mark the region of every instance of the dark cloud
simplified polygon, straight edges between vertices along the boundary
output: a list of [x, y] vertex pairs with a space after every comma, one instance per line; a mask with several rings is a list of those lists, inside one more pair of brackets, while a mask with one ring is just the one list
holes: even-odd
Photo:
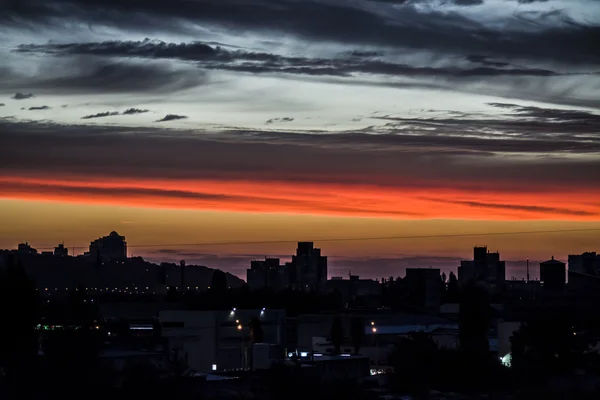
[[139, 92], [154, 93], [173, 92], [198, 86], [206, 83], [206, 73], [196, 68], [186, 67], [177, 67], [161, 61], [154, 61], [136, 62], [130, 59], [112, 60], [107, 60], [92, 56], [81, 55], [62, 59], [53, 59], [47, 60], [47, 65], [37, 77], [22, 76], [18, 70], [11, 70], [7, 76], [9, 79], [2, 83], [3, 87], [8, 88], [21, 86], [44, 93], [56, 94], [103, 93], [135, 93]]
[[52, 108], [50, 107], [45, 105], [43, 106], [38, 106], [30, 107], [29, 109], [30, 111], [41, 110], [47, 110]]
[[354, 53], [346, 57], [326, 58], [288, 57], [267, 53], [250, 52], [241, 50], [231, 51], [197, 42], [176, 44], [147, 39], [143, 41], [87, 43], [33, 45], [20, 45], [17, 50], [22, 53], [47, 53], [57, 55], [86, 55], [120, 57], [146, 57], [156, 59], [164, 58], [197, 61], [199, 66], [211, 69], [225, 69], [234, 71], [256, 73], [280, 73], [306, 75], [350, 76], [354, 74], [368, 74], [402, 76], [441, 77], [449, 79], [474, 78], [490, 76], [536, 76], [545, 77], [559, 75], [552, 70], [518, 67], [503, 68], [511, 65], [490, 62], [484, 63], [485, 56], [470, 56], [470, 60], [484, 66], [466, 67], [440, 67], [418, 66], [389, 62], [373, 58], [357, 57]]
[[0, 103], [0, 107], [2, 107], [6, 105], [4, 103]]
[[284, 117], [282, 118], [273, 118], [266, 121], [265, 124], [279, 123], [290, 122], [294, 121], [294, 118], [288, 117]]
[[167, 114], [166, 116], [159, 120], [155, 121], [156, 122], [164, 122], [177, 120], [186, 119], [189, 117], [185, 116], [172, 114]]
[[513, 210], [533, 212], [546, 214], [549, 213], [574, 216], [597, 216], [598, 214], [586, 211], [563, 208], [549, 207], [534, 205], [519, 205], [511, 204], [491, 203], [471, 201], [443, 200], [429, 198], [425, 198], [427, 201], [438, 202], [449, 204], [465, 205], [478, 208], [490, 209]]
[[17, 92], [12, 98], [16, 100], [21, 100], [28, 99], [34, 97], [34, 95], [30, 93], [25, 93]]
[[507, 67], [511, 66], [511, 64], [507, 62], [497, 61], [493, 61], [488, 58], [490, 57], [479, 55], [469, 55], [465, 58], [469, 61], [474, 63], [478, 63], [489, 67], [500, 68]]
[[122, 113], [122, 115], [131, 115], [135, 114], [146, 113], [150, 111], [146, 109], [145, 109], [129, 108]]
[[445, 141], [446, 145], [463, 143], [468, 148], [474, 150], [481, 146], [489, 149], [492, 143], [495, 151], [516, 152], [531, 152], [550, 153], [554, 152], [597, 153], [600, 149], [600, 115], [585, 110], [544, 108], [504, 103], [489, 103], [489, 105], [506, 110], [504, 114], [493, 117], [486, 115], [465, 115], [449, 113], [448, 117], [424, 118], [410, 118], [389, 116], [371, 116], [372, 119], [388, 121], [383, 127], [377, 128], [384, 132], [397, 134], [409, 130], [416, 141], [433, 145], [426, 137], [435, 137], [434, 141], [439, 145]]
[[531, 106], [524, 106], [508, 103], [487, 103], [494, 107], [511, 110], [515, 113], [511, 116], [530, 117], [542, 120], [550, 120], [557, 123], [567, 123], [580, 122], [591, 127], [594, 130], [600, 128], [600, 115], [592, 113], [588, 111], [580, 110], [556, 109]]
[[[418, 131], [395, 128], [388, 133], [365, 130], [320, 135], [285, 131], [228, 130], [216, 132], [181, 131], [165, 133], [163, 129], [99, 126], [70, 126], [0, 120], [0, 159], [4, 160], [1, 175], [22, 174], [69, 174], [73, 171], [89, 176], [112, 176], [122, 178], [184, 179], [257, 180], [269, 185], [269, 181], [340, 183], [348, 185], [367, 184], [382, 187], [427, 188], [431, 186], [479, 191], [485, 188], [492, 191], [515, 190], [528, 192], [551, 188], [565, 191], [584, 188], [591, 190], [600, 187], [600, 145], [597, 132], [581, 138], [547, 137], [544, 129], [536, 138], [486, 135], [482, 137], [472, 137], [462, 124], [457, 123], [450, 131], [444, 122], [440, 132], [430, 128]], [[591, 157], [560, 157], [565, 154]], [[539, 158], [539, 152], [551, 154]], [[178, 156], [165, 158], [165, 153]], [[429, 121], [420, 121], [429, 127]]]
[[[302, 2], [290, 0], [272, 0], [268, 2], [209, 0], [195, 2], [176, 0], [168, 2], [133, 0], [118, 1], [114, 0], [24, 0], [8, 4], [2, 16], [6, 24], [21, 21], [46, 22], [56, 24], [58, 20], [105, 24], [127, 29], [158, 30], [181, 30], [190, 29], [180, 20], [218, 27], [237, 33], [252, 31], [276, 36], [284, 34], [312, 41], [318, 40], [365, 45], [379, 45], [449, 54], [481, 54], [494, 57], [521, 58], [562, 62], [575, 65], [583, 62], [598, 65], [600, 57], [594, 44], [599, 42], [600, 27], [592, 23], [584, 24], [571, 20], [562, 10], [552, 11], [552, 17], [560, 22], [553, 24], [540, 24], [549, 13], [525, 14], [519, 11], [499, 29], [495, 29], [488, 23], [476, 19], [476, 15], [419, 7], [412, 1], [386, 1], [372, 2], [365, 8], [365, 2], [327, 1]], [[467, 6], [480, 4], [482, 0], [453, 0], [454, 4]]]
[[121, 113], [117, 111], [110, 112], [108, 111], [95, 114], [87, 115], [81, 118], [82, 119], [89, 119], [106, 117], [122, 115], [131, 115], [144, 113], [149, 112], [149, 110], [133, 108], [128, 108], [130, 109], [127, 109]]
[[115, 116], [119, 115], [119, 112], [102, 112], [100, 113], [87, 115], [80, 118], [83, 119], [90, 119], [107, 117], [111, 116]]

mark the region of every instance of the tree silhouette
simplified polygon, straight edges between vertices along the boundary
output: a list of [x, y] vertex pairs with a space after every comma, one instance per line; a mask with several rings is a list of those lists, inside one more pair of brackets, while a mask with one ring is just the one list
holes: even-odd
[[251, 339], [252, 343], [262, 343], [264, 340], [264, 333], [260, 319], [256, 317], [253, 317], [250, 322], [250, 329]]
[[585, 353], [594, 342], [584, 334], [575, 332], [573, 318], [569, 315], [561, 313], [554, 313], [550, 315], [542, 313], [536, 315], [518, 329], [511, 338], [511, 367], [521, 373], [525, 373], [531, 378], [539, 378], [559, 373], [571, 372], [574, 368], [581, 367], [584, 363]]
[[23, 396], [30, 387], [31, 370], [35, 365], [36, 354], [38, 349], [35, 328], [37, 323], [40, 304], [34, 281], [28, 276], [19, 258], [15, 255], [9, 253], [5, 269], [0, 272], [0, 311], [4, 320], [7, 324], [2, 331], [2, 337], [0, 341], [0, 367], [4, 369], [6, 380], [12, 389], [18, 389]]
[[477, 360], [481, 361], [489, 356], [489, 331], [491, 320], [490, 294], [485, 287], [475, 282], [471, 282], [465, 286], [461, 297], [459, 317], [459, 336], [460, 348], [464, 355], [474, 362]]
[[64, 329], [48, 332], [44, 345], [44, 351], [48, 367], [48, 374], [50, 378], [50, 389], [57, 393], [64, 393], [71, 390], [75, 393], [75, 387], [69, 382], [78, 381], [78, 385], [91, 384], [97, 377], [98, 358], [102, 347], [102, 341], [99, 322], [100, 318], [97, 306], [88, 295], [83, 287], [79, 286], [76, 290], [72, 290], [64, 306], [66, 319]]
[[214, 270], [211, 281], [210, 290], [215, 293], [222, 293], [226, 292], [228, 288], [227, 277], [223, 271], [219, 270]]
[[351, 338], [355, 354], [358, 354], [361, 345], [364, 340], [365, 336], [365, 325], [363, 319], [359, 317], [354, 317], [351, 322], [350, 333]]
[[426, 334], [422, 332], [416, 332], [400, 338], [393, 351], [390, 357], [391, 364], [394, 366], [394, 378], [391, 383], [397, 390], [415, 392], [423, 392], [429, 388], [434, 378], [433, 373], [433, 369], [437, 367], [436, 356], [438, 352], [438, 348], [435, 342]]
[[340, 317], [336, 316], [333, 321], [332, 327], [330, 333], [331, 341], [334, 347], [334, 354], [338, 356], [341, 352], [341, 347], [343, 343], [344, 335]]
[[448, 302], [455, 303], [459, 301], [460, 294], [460, 290], [458, 280], [455, 274], [451, 271], [448, 278], [446, 296]]

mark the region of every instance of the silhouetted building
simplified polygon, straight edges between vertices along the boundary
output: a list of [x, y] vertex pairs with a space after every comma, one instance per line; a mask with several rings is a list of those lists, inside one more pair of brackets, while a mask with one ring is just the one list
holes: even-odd
[[577, 255], [568, 255], [568, 275], [569, 289], [580, 294], [588, 293], [588, 294], [600, 292], [600, 255], [595, 252], [587, 252]]
[[93, 259], [102, 261], [106, 260], [108, 261], [121, 260], [127, 258], [127, 244], [124, 236], [120, 236], [117, 232], [113, 231], [107, 236], [99, 238], [90, 243], [89, 250], [89, 254]]
[[407, 268], [405, 277], [403, 281], [405, 289], [408, 295], [408, 300], [410, 304], [429, 309], [438, 310], [441, 304], [443, 287], [440, 273], [440, 269], [428, 268]]
[[342, 297], [342, 301], [346, 304], [351, 305], [352, 301], [359, 297], [381, 296], [381, 285], [377, 280], [367, 279], [362, 279], [358, 276], [349, 274], [349, 279], [343, 279], [343, 277], [333, 277], [327, 281], [327, 289], [330, 291], [336, 291], [340, 293]]
[[473, 261], [461, 261], [461, 265], [458, 269], [458, 275], [459, 283], [463, 285], [470, 281], [484, 282], [490, 290], [495, 292], [502, 291], [504, 285], [506, 268], [505, 261], [501, 261], [499, 252], [489, 252], [486, 246], [478, 246], [474, 248], [474, 256]]
[[251, 267], [247, 271], [247, 283], [251, 290], [255, 290], [265, 288], [269, 288], [275, 291], [279, 291], [285, 289], [288, 285], [288, 272], [286, 266], [280, 266], [280, 258], [265, 258], [265, 260], [255, 260], [251, 261]]
[[36, 249], [30, 246], [28, 242], [24, 242], [26, 243], [22, 243], [18, 244], [18, 250], [16, 250], [20, 253], [32, 254], [36, 254], [38, 253]]
[[59, 244], [54, 250], [54, 256], [64, 257], [68, 256], [68, 248], [65, 247], [64, 244]]
[[327, 257], [321, 255], [321, 249], [315, 248], [312, 242], [299, 242], [296, 254], [292, 258], [290, 277], [290, 284], [295, 287], [305, 290], [324, 290], [327, 282]]
[[586, 252], [579, 255], [568, 255], [568, 261], [569, 273], [573, 272], [581, 274], [586, 274], [596, 276], [600, 276], [600, 255], [595, 252]]
[[564, 289], [566, 281], [566, 264], [557, 260], [556, 261], [553, 256], [552, 259], [544, 262], [540, 263], [540, 280], [542, 283], [545, 290], [560, 290]]

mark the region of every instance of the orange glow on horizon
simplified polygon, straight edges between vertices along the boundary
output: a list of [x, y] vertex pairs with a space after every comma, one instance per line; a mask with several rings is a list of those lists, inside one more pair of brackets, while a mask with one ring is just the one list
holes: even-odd
[[519, 191], [494, 191], [483, 189], [475, 192], [462, 188], [448, 188], [382, 187], [365, 184], [316, 183], [279, 181], [201, 180], [168, 180], [94, 179], [71, 177], [63, 179], [52, 179], [21, 177], [0, 177], [0, 198], [141, 207], [267, 213], [307, 214], [358, 217], [381, 217], [405, 219], [434, 219], [438, 218], [500, 220], [553, 220], [600, 221], [600, 189], [590, 189], [577, 191], [539, 190], [535, 192]]

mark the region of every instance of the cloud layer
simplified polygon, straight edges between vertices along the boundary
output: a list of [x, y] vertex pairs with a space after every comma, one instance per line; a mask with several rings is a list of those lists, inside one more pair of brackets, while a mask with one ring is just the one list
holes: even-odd
[[0, 51], [0, 94], [5, 105], [0, 116], [0, 187], [4, 197], [200, 209], [402, 218], [523, 219], [599, 220], [600, 172], [600, 52], [600, 4], [587, 0], [319, 0], [309, 1], [207, 0], [203, 1], [25, 0], [8, 4], [0, 17], [0, 40], [7, 44]]

